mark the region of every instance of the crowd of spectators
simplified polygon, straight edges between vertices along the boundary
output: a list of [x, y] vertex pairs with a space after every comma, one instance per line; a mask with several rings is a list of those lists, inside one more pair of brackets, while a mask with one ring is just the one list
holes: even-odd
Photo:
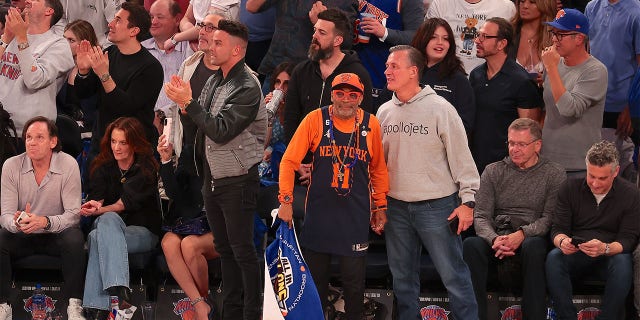
[[[284, 221], [305, 215], [300, 240], [325, 303], [330, 255], [340, 256], [347, 301], [346, 319], [360, 319], [368, 231], [385, 234], [399, 320], [418, 316], [420, 253], [426, 248], [448, 292], [455, 319], [487, 319], [486, 287], [494, 269], [502, 278], [517, 264], [517, 282], [522, 282], [524, 318], [541, 319], [548, 291], [560, 319], [572, 318], [570, 273], [589, 273], [606, 281], [601, 314], [618, 320], [624, 298], [633, 286], [640, 311], [639, 195], [632, 137], [634, 106], [629, 101], [631, 83], [640, 63], [640, 2], [634, 0], [563, 1], [559, 0], [107, 0], [96, 3], [84, 0], [0, 0], [0, 158], [2, 165], [0, 211], [0, 320], [11, 319], [9, 288], [13, 260], [26, 255], [41, 253], [62, 257], [64, 303], [69, 319], [105, 319], [111, 296], [118, 296], [121, 309], [131, 306], [127, 254], [163, 248], [170, 272], [187, 295], [199, 320], [209, 317], [207, 260], [220, 258], [224, 288], [224, 319], [260, 319], [261, 286], [258, 254], [253, 242], [253, 225], [260, 193], [260, 179], [281, 182], [277, 198]], [[72, 117], [84, 135], [75, 137], [58, 131], [60, 117]], [[83, 138], [87, 145], [83, 153], [69, 156], [60, 149]], [[81, 218], [89, 222], [89, 230], [80, 230]], [[169, 204], [163, 215], [161, 196]]]

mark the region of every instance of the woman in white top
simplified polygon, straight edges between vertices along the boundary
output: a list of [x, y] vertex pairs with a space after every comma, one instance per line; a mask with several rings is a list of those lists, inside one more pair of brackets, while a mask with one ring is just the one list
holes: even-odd
[[542, 84], [542, 77], [543, 65], [541, 61], [541, 50], [546, 47], [552, 44], [551, 37], [547, 31], [547, 27], [542, 22], [553, 21], [557, 12], [557, 5], [556, 0], [517, 0], [516, 3], [517, 12], [512, 21], [515, 30], [514, 45], [509, 52], [509, 56], [513, 58], [531, 74], [533, 79], [540, 85]]

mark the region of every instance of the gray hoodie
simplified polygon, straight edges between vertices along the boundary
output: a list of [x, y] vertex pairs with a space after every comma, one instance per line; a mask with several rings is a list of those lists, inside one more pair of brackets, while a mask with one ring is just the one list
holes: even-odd
[[461, 119], [453, 106], [443, 98], [438, 95], [427, 85], [406, 103], [402, 103], [394, 94], [391, 100], [382, 105], [376, 115], [381, 124], [383, 145], [389, 174], [390, 189], [389, 196], [402, 201], [413, 202], [441, 198], [457, 192], [463, 202], [472, 201], [479, 186], [479, 175], [468, 146], [466, 133]]

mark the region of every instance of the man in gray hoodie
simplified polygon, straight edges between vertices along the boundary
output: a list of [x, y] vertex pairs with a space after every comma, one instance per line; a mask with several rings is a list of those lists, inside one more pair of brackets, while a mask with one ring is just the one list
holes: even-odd
[[496, 316], [487, 314], [487, 285], [490, 266], [498, 266], [498, 279], [511, 279], [514, 274], [503, 274], [501, 270], [508, 270], [510, 266], [518, 264], [515, 259], [521, 260], [523, 289], [522, 309], [525, 319], [545, 319], [546, 306], [545, 299], [546, 293], [544, 263], [549, 243], [547, 236], [560, 184], [565, 180], [564, 167], [539, 156], [542, 145], [542, 130], [538, 122], [527, 118], [520, 118], [513, 121], [509, 127], [507, 144], [509, 155], [502, 160], [488, 165], [482, 173], [479, 190], [476, 196], [477, 203], [474, 222], [477, 236], [465, 239], [463, 246], [464, 258], [470, 269], [475, 293], [479, 308], [479, 319], [488, 319]]
[[[469, 269], [463, 260], [460, 232], [469, 228], [473, 222], [474, 196], [479, 185], [479, 176], [466, 141], [466, 133], [461, 119], [453, 106], [429, 87], [421, 88], [419, 83], [425, 59], [418, 50], [410, 46], [400, 45], [391, 48], [385, 72], [388, 90], [394, 91], [392, 99], [381, 106], [377, 113], [382, 129], [383, 148], [388, 167], [390, 190], [388, 194], [387, 252], [389, 265], [393, 276], [393, 285], [398, 307], [398, 319], [414, 319], [418, 316], [419, 276], [420, 253], [424, 244], [449, 294], [452, 313], [455, 319], [477, 319], [477, 305], [474, 299], [468, 299], [474, 295]], [[460, 222], [455, 228], [456, 219]]]

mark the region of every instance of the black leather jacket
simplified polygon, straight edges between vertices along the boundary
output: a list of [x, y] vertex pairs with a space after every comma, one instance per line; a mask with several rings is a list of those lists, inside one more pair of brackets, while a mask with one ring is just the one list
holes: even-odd
[[235, 66], [231, 68], [225, 79], [220, 69], [207, 81], [198, 101], [192, 101], [186, 108], [187, 113], [199, 128], [196, 136], [196, 145], [202, 149], [214, 180], [244, 175], [256, 164], [260, 162], [262, 158], [267, 127], [267, 115], [259, 82], [251, 69], [241, 60]]

